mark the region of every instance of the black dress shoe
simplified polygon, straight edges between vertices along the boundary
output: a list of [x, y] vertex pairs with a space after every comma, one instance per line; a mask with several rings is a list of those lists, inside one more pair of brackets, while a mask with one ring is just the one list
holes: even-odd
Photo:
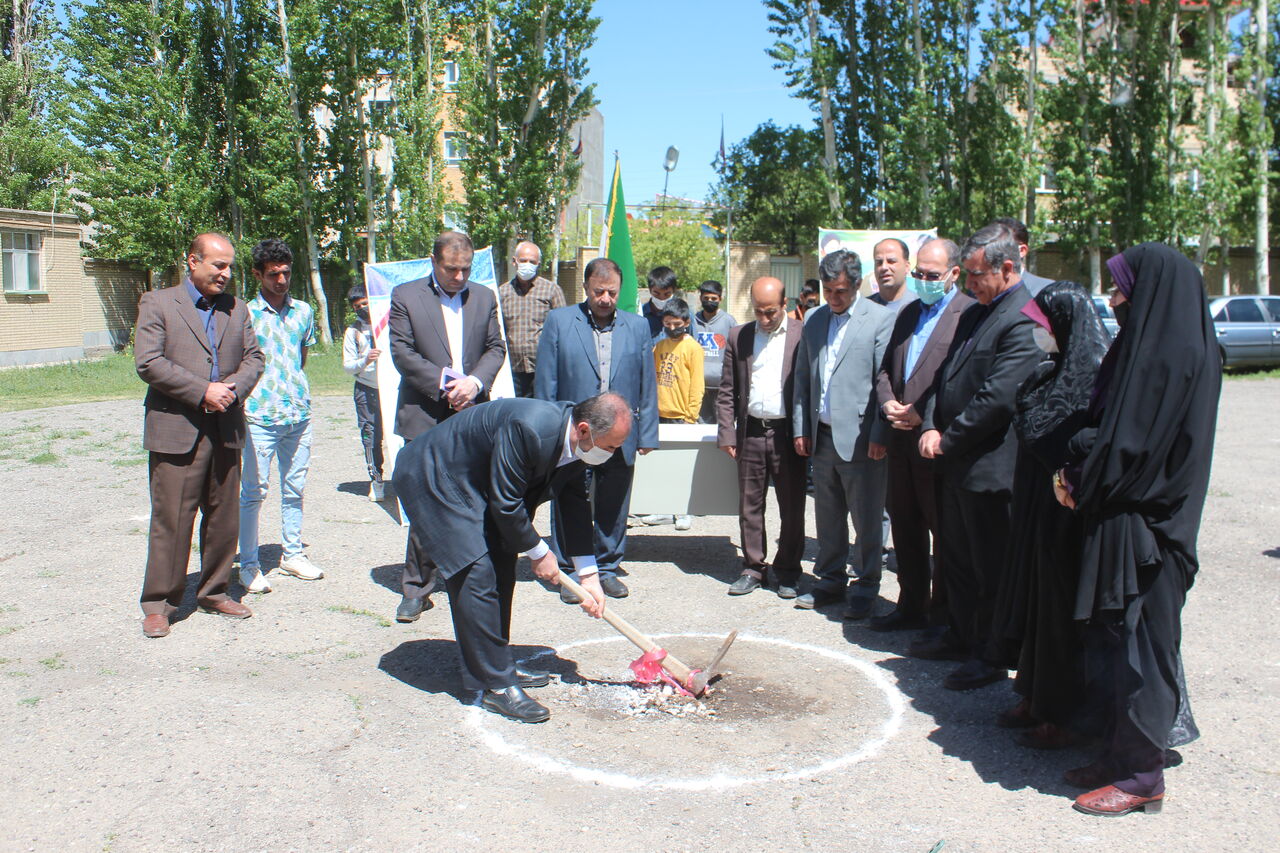
[[396, 610], [396, 621], [402, 623], [410, 623], [417, 620], [422, 613], [434, 606], [427, 597], [418, 598], [403, 596], [401, 601]]
[[576, 593], [572, 591], [566, 586], [562, 584], [559, 591], [560, 598], [563, 604], [575, 605], [579, 604], [583, 601]]
[[967, 650], [947, 633], [934, 637], [922, 638], [912, 642], [907, 651], [908, 656], [921, 659], [934, 660], [965, 661], [967, 657]]
[[844, 616], [844, 620], [855, 621], [865, 619], [869, 617], [873, 608], [875, 599], [867, 597], [859, 597], [851, 600], [846, 609]]
[[550, 673], [543, 671], [525, 669], [517, 666], [515, 670], [518, 681], [518, 686], [523, 689], [540, 688], [549, 685], [551, 679]]
[[895, 608], [895, 610], [885, 615], [872, 618], [867, 626], [872, 630], [882, 632], [923, 629], [928, 625], [925, 617], [904, 612], [900, 609]]
[[796, 599], [798, 596], [798, 588], [793, 584], [789, 584], [780, 582], [777, 587], [777, 594], [779, 598], [786, 600]]
[[971, 659], [948, 675], [943, 682], [945, 688], [958, 691], [964, 691], [974, 689], [1004, 680], [1009, 676], [1006, 669], [993, 667], [979, 659]]
[[744, 595], [753, 592], [761, 587], [761, 580], [757, 577], [751, 574], [744, 573], [729, 587], [728, 594], [732, 596]]
[[629, 594], [628, 587], [614, 575], [605, 575], [601, 574], [600, 579], [601, 587], [605, 595], [612, 598], [626, 598]]
[[500, 690], [485, 690], [481, 702], [484, 708], [493, 712], [524, 723], [536, 723], [546, 721], [550, 716], [549, 710], [540, 703], [528, 696], [520, 686], [516, 685]]

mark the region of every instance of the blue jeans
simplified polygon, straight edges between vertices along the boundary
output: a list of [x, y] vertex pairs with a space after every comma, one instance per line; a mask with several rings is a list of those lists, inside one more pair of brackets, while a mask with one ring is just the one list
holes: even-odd
[[310, 419], [296, 424], [282, 425], [263, 425], [249, 424], [242, 456], [240, 503], [239, 554], [241, 567], [258, 567], [258, 525], [261, 505], [268, 492], [272, 457], [278, 458], [281, 486], [282, 560], [302, 555], [301, 531], [303, 495], [310, 458], [312, 435]]

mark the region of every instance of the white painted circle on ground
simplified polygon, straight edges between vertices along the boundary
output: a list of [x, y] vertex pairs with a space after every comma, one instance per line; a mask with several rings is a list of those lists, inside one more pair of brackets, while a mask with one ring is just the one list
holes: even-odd
[[[568, 775], [578, 781], [627, 789], [641, 788], [695, 791], [716, 790], [781, 781], [806, 779], [858, 763], [877, 754], [900, 730], [906, 703], [903, 695], [876, 665], [847, 654], [818, 646], [781, 639], [740, 633], [736, 643], [761, 643], [821, 656], [856, 670], [881, 692], [885, 702], [887, 714], [872, 736], [848, 751], [814, 763], [765, 774], [751, 776], [722, 773], [690, 777], [638, 776], [576, 764], [527, 745], [511, 741], [496, 726], [506, 726], [506, 722], [477, 706], [468, 707], [468, 721], [485, 745], [497, 754], [516, 758], [544, 772]], [[521, 663], [579, 647], [625, 641], [620, 637], [606, 637], [578, 641], [562, 645], [553, 651], [530, 657]], [[681, 633], [653, 636], [655, 640], [674, 638], [720, 639], [722, 635], [699, 633]]]

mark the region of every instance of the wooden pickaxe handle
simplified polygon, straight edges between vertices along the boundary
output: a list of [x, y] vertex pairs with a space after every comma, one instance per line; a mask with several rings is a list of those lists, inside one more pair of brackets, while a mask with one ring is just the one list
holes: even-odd
[[[644, 652], [650, 652], [660, 647], [648, 637], [614, 612], [606, 605], [603, 611], [602, 618]], [[667, 670], [679, 684], [688, 688], [691, 683], [692, 670], [668, 652], [661, 662], [663, 668]], [[561, 584], [584, 600], [592, 596], [587, 591], [564, 572], [560, 570], [559, 577]]]

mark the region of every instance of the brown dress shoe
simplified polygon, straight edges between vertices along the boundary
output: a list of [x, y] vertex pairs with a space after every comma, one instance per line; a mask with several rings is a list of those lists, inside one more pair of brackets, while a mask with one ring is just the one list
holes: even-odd
[[167, 636], [170, 632], [170, 624], [168, 618], [163, 614], [148, 614], [144, 617], [143, 624], [143, 632], [145, 637], [152, 638], [159, 638]]
[[203, 612], [214, 614], [237, 619], [245, 619], [253, 616], [250, 608], [229, 598], [226, 599], [204, 602], [199, 605]]
[[1127, 793], [1110, 784], [1096, 790], [1083, 794], [1076, 798], [1073, 808], [1083, 813], [1101, 816], [1120, 816], [1135, 811], [1143, 811], [1148, 814], [1153, 814], [1161, 811], [1164, 793], [1151, 797], [1143, 797]]

